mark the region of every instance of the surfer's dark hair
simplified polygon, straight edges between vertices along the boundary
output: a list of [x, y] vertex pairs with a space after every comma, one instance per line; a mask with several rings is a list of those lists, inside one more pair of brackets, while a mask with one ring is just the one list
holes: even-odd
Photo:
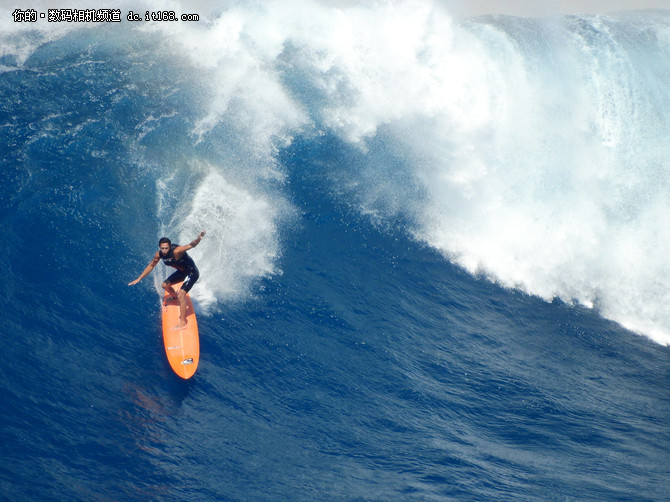
[[161, 244], [166, 243], [169, 245], [171, 245], [171, 240], [166, 237], [162, 237], [159, 241], [159, 248]]

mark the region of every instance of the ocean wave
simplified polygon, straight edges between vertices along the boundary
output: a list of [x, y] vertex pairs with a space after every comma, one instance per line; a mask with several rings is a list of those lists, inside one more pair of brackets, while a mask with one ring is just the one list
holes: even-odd
[[[172, 226], [183, 240], [204, 225], [215, 229], [218, 258], [204, 265], [212, 281], [228, 286], [205, 285], [208, 302], [229, 297], [230, 290], [250, 292], [242, 277], [263, 277], [279, 269], [281, 216], [290, 207], [287, 169], [277, 159], [298, 138], [316, 143], [331, 136], [359, 155], [354, 166], [337, 165], [342, 175], [334, 193], [365, 214], [389, 223], [401, 214], [407, 231], [468, 271], [537, 296], [595, 307], [605, 316], [665, 344], [670, 343], [670, 319], [663, 279], [670, 272], [665, 257], [670, 235], [663, 222], [670, 216], [670, 186], [667, 180], [670, 103], [667, 63], [670, 51], [667, 11], [601, 16], [572, 16], [532, 19], [495, 16], [457, 20], [434, 1], [333, 7], [305, 0], [287, 10], [282, 2], [229, 5], [199, 23], [153, 23], [104, 29], [130, 30], [152, 43], [149, 53], [163, 53], [162, 62], [184, 77], [170, 92], [180, 93], [180, 100], [164, 110], [146, 111], [136, 122], [138, 163], [156, 161], [155, 137], [168, 132], [159, 124], [180, 121], [176, 169], [185, 170], [191, 193], [181, 194], [165, 213], [160, 207], [165, 195], [157, 194], [158, 232]], [[15, 28], [3, 38], [13, 43], [3, 49], [3, 61], [17, 72], [44, 43], [68, 36], [58, 31], [24, 34]], [[119, 50], [138, 51], [135, 44], [127, 50], [120, 36], [113, 42]], [[86, 43], [95, 46], [95, 34]], [[232, 270], [247, 270], [236, 277]]]

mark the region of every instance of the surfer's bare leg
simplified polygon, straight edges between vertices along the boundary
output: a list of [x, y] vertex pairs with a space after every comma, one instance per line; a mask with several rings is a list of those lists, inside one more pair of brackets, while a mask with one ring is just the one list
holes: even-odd
[[186, 317], [186, 300], [185, 302], [186, 291], [181, 290], [177, 293], [177, 297], [180, 305], [180, 314], [179, 323], [176, 327], [176, 329], [183, 329], [187, 326]]
[[177, 299], [179, 295], [175, 291], [171, 283], [164, 282], [163, 284], [162, 282], [162, 286], [172, 297], [173, 298]]

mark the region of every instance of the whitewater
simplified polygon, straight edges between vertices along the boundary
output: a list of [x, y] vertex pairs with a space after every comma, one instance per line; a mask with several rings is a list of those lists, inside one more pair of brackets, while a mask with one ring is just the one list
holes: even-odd
[[[668, 396], [670, 197], [670, 10], [528, 18], [494, 15], [456, 18], [438, 1], [355, 3], [332, 6], [313, 0], [232, 3], [185, 8], [180, 2], [120, 2], [120, 23], [16, 23], [5, 9], [0, 20], [0, 180], [6, 191], [1, 203], [7, 329], [2, 386], [9, 412], [0, 424], [5, 436], [0, 467], [0, 495], [16, 500], [450, 500], [668, 500]], [[201, 328], [201, 365], [193, 382], [177, 382], [164, 363], [157, 320], [161, 282], [169, 272], [162, 265], [138, 287], [125, 286], [145, 268], [162, 236], [187, 244], [203, 229], [208, 236], [190, 252], [202, 274], [192, 293]], [[198, 14], [198, 21], [126, 21], [127, 13], [159, 10]], [[75, 0], [68, 7], [91, 8]]]

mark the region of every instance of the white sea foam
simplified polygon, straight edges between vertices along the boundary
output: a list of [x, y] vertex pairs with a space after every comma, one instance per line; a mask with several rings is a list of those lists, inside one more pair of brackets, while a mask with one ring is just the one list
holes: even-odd
[[[281, 272], [277, 265], [277, 260], [281, 252], [279, 231], [282, 223], [291, 215], [291, 207], [286, 201], [274, 199], [266, 193], [251, 190], [227, 180], [220, 169], [210, 165], [191, 166], [189, 170], [202, 172], [195, 187], [184, 192], [178, 188], [182, 183], [171, 177], [160, 180], [157, 189], [165, 217], [162, 233], [171, 235], [174, 242], [184, 245], [195, 239], [201, 230], [206, 230], [206, 235], [199, 245], [190, 252], [201, 273], [197, 288], [192, 289], [192, 296], [198, 301], [201, 308], [208, 308], [218, 301], [238, 300], [249, 296], [258, 280]], [[166, 270], [161, 274], [157, 274], [154, 283], [160, 292], [160, 283], [171, 270]], [[165, 202], [166, 194], [175, 194], [174, 200]]]

